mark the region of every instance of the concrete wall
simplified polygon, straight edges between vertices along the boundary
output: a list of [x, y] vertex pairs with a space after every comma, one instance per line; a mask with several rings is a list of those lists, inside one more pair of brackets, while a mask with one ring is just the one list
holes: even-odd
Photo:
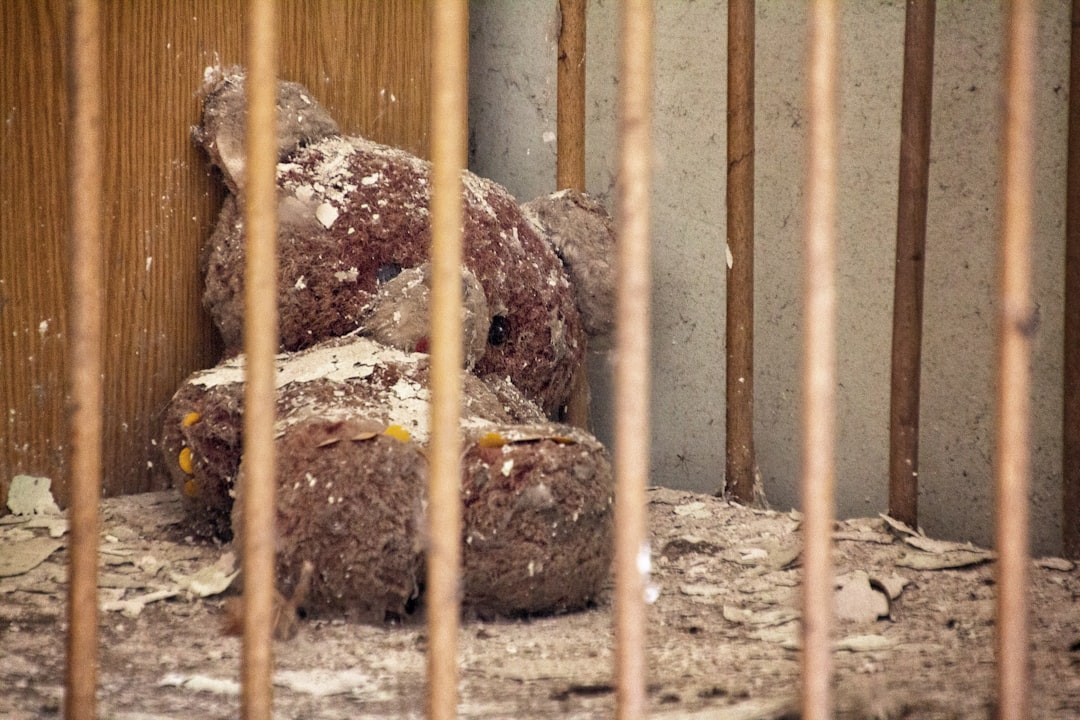
[[[991, 543], [996, 242], [998, 238], [1001, 88], [1003, 20], [998, 4], [945, 0], [938, 5], [923, 361], [920, 520], [929, 534]], [[724, 462], [723, 386], [726, 2], [656, 2], [654, 235], [653, 404], [652, 482], [713, 493], [722, 486]], [[904, 3], [845, 3], [842, 27], [839, 304], [838, 511], [842, 516], [875, 514], [886, 509], [889, 368]], [[797, 507], [800, 458], [798, 426], [803, 158], [806, 135], [804, 91], [805, 4], [796, 0], [758, 2], [757, 36], [756, 275], [756, 444], [767, 495], [777, 508]], [[473, 170], [502, 182], [523, 200], [554, 190], [557, 3], [489, 0], [471, 3], [470, 162]], [[1034, 297], [1042, 313], [1033, 355], [1033, 547], [1039, 553], [1057, 552], [1060, 544], [1062, 285], [1069, 9], [1064, 1], [1041, 4], [1037, 79], [1037, 159]], [[615, 193], [617, 2], [592, 0], [588, 13], [587, 189], [612, 205]], [[595, 368], [597, 434], [610, 441], [610, 387], [601, 361]]]

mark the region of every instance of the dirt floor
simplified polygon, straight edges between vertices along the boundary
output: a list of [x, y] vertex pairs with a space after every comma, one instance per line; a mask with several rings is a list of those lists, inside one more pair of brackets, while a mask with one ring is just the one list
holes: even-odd
[[[648, 612], [649, 696], [653, 718], [797, 719], [799, 523], [796, 515], [749, 510], [712, 497], [656, 488], [650, 492], [653, 603]], [[839, 522], [835, 535], [838, 581], [836, 610], [845, 617], [836, 627], [836, 716], [846, 718], [993, 718], [993, 555], [976, 548], [931, 540], [879, 518]], [[184, 538], [179, 503], [170, 492], [107, 500], [103, 510], [101, 585], [102, 617], [100, 716], [120, 720], [238, 717], [239, 640], [220, 633], [232, 559], [229, 549]], [[604, 606], [569, 616], [489, 623], [469, 622], [462, 627], [460, 653], [461, 718], [609, 717], [613, 708], [610, 607]], [[425, 631], [422, 622], [386, 628], [307, 620], [294, 640], [276, 644], [275, 717], [308, 719], [421, 717], [423, 708]], [[66, 523], [60, 516], [0, 517], [0, 718], [59, 717], [62, 705]], [[1032, 717], [1080, 719], [1080, 570], [1064, 560], [1042, 559], [1031, 567]]]

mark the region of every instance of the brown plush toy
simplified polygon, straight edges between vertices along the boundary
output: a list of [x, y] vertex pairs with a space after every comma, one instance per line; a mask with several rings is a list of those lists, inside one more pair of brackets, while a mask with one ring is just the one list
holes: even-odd
[[[426, 163], [393, 149], [339, 136], [335, 125], [301, 86], [280, 84], [281, 161], [278, 170], [281, 222], [279, 299], [284, 353], [278, 357], [276, 430], [277, 472], [277, 576], [284, 596], [309, 567], [305, 606], [312, 614], [378, 622], [407, 614], [422, 592], [428, 401], [427, 317], [429, 285]], [[565, 266], [541, 232], [555, 220], [531, 223], [504, 189], [466, 173], [465, 264], [461, 271], [464, 303], [463, 606], [480, 617], [580, 609], [597, 598], [606, 582], [611, 558], [613, 478], [606, 450], [589, 433], [547, 420], [564, 402], [580, 354], [583, 326]], [[241, 535], [243, 357], [238, 351], [243, 268], [242, 75], [234, 73], [212, 77], [198, 139], [221, 170], [231, 191], [206, 255], [207, 302], [233, 355], [215, 368], [194, 374], [180, 387], [166, 411], [162, 443], [168, 469], [185, 499], [189, 524], [196, 534], [224, 539]], [[562, 234], [595, 231], [595, 209], [570, 229]], [[587, 245], [611, 246], [609, 236]]]
[[[281, 83], [279, 91], [279, 265], [280, 349], [294, 351], [351, 331], [360, 325], [360, 313], [382, 282], [403, 268], [417, 267], [428, 257], [430, 241], [430, 164], [402, 151], [361, 139], [341, 137], [334, 122], [301, 85]], [[494, 374], [507, 377], [552, 418], [567, 399], [572, 376], [581, 362], [584, 332], [573, 289], [562, 261], [502, 186], [464, 171], [463, 262], [481, 283], [491, 315], [488, 347], [473, 369], [477, 375]], [[206, 285], [204, 301], [220, 330], [230, 355], [240, 351], [243, 310], [244, 96], [244, 75], [234, 72], [209, 78], [204, 100], [204, 121], [194, 135], [220, 170], [230, 191], [203, 260]]]

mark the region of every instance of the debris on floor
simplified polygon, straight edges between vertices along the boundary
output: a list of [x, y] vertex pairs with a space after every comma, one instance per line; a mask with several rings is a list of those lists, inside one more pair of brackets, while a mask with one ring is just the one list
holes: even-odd
[[[797, 716], [800, 567], [800, 514], [747, 509], [713, 497], [655, 487], [649, 491], [652, 559], [648, 636], [650, 713], [655, 718], [777, 719]], [[836, 716], [840, 718], [986, 718], [994, 706], [994, 557], [982, 548], [931, 539], [886, 517], [837, 521], [834, 531]], [[230, 548], [196, 540], [185, 533], [180, 499], [171, 492], [107, 499], [102, 506], [100, 588], [102, 604], [100, 702], [103, 719], [236, 718], [239, 706], [239, 639], [221, 635], [227, 600], [235, 594], [236, 563]], [[489, 622], [465, 621], [460, 636], [460, 715], [472, 718], [537, 717], [610, 717], [614, 701], [610, 604], [563, 616]], [[423, 717], [426, 629], [420, 616], [383, 627], [328, 620], [302, 621], [295, 639], [276, 643], [275, 708], [279, 716], [319, 719]], [[46, 510], [0, 517], [0, 702], [0, 716], [49, 718], [61, 715], [64, 670], [65, 520]], [[1080, 570], [1066, 559], [1042, 558], [1031, 566], [1032, 718], [1080, 717]]]

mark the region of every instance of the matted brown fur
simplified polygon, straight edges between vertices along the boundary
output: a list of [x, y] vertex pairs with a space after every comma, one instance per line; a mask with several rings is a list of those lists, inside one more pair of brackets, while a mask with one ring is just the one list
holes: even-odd
[[[405, 615], [422, 589], [426, 479], [427, 355], [396, 351], [362, 336], [330, 340], [307, 350], [279, 356], [275, 446], [277, 457], [277, 574], [280, 592], [289, 597], [306, 561], [315, 571], [305, 606], [313, 615], [374, 622]], [[561, 612], [583, 608], [596, 598], [607, 579], [611, 553], [613, 478], [605, 448], [587, 432], [545, 420], [543, 413], [509, 383], [492, 378], [489, 384], [463, 371], [463, 425], [467, 442], [463, 460], [463, 607], [480, 616]], [[189, 525], [198, 535], [241, 538], [243, 357], [189, 377], [168, 407], [161, 445], [175, 484], [183, 496]], [[177, 460], [185, 448], [191, 457], [186, 468]]]
[[[430, 163], [395, 148], [333, 134], [331, 125], [316, 124], [320, 135], [313, 138], [291, 132], [284, 124], [279, 169], [278, 295], [281, 349], [298, 350], [356, 329], [363, 307], [373, 299], [381, 269], [418, 267], [428, 258], [430, 244]], [[538, 235], [510, 193], [494, 182], [463, 171], [463, 263], [481, 282], [492, 317], [505, 329], [477, 362], [474, 373], [506, 376], [552, 417], [569, 397], [571, 376], [582, 359], [584, 330], [565, 267], [548, 242]], [[243, 222], [244, 186], [229, 175], [243, 166], [242, 158], [222, 158], [221, 148], [237, 146], [242, 133], [242, 76], [229, 75], [207, 92], [204, 126], [195, 136], [222, 170], [232, 194], [226, 201], [203, 258], [205, 278], [204, 302], [219, 327], [228, 353], [238, 353], [242, 346], [244, 234]], [[279, 104], [301, 91], [284, 83]], [[324, 112], [315, 102], [302, 116]]]

